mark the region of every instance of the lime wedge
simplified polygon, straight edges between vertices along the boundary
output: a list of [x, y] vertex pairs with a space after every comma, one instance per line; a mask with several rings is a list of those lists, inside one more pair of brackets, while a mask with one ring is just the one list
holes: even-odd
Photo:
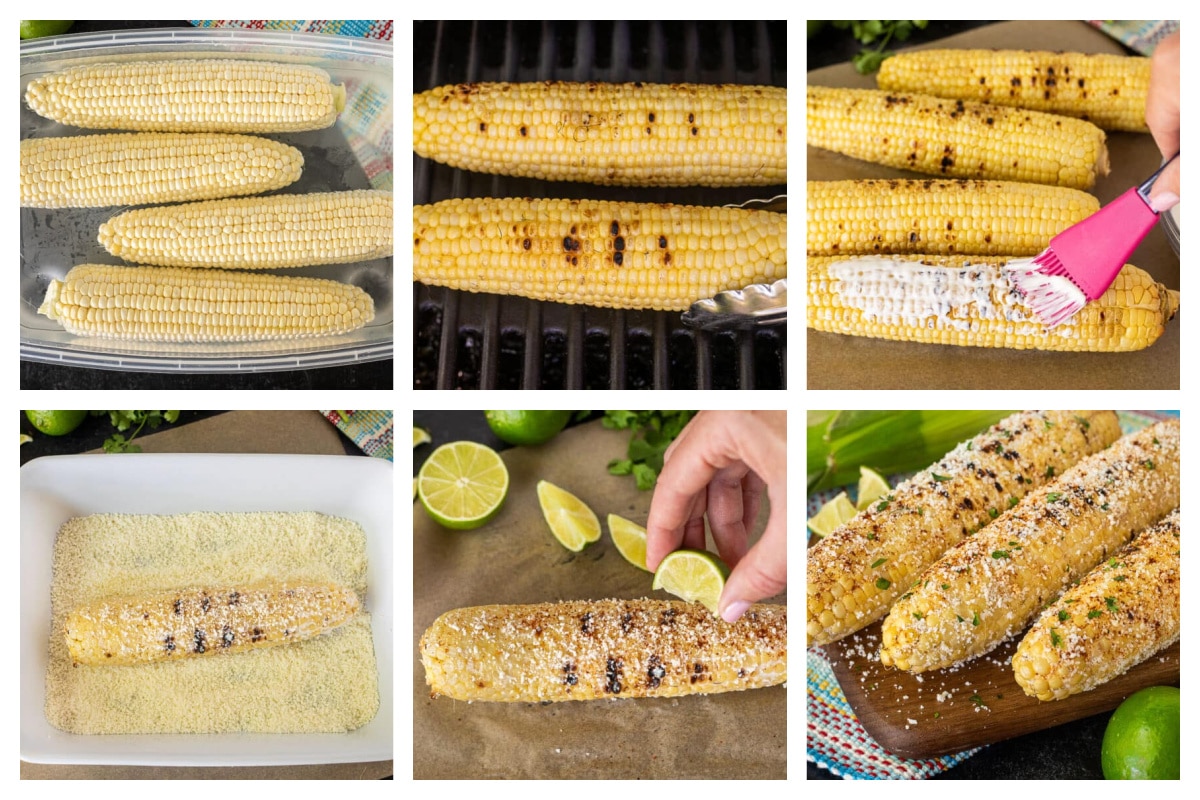
[[566, 548], [576, 552], [582, 550], [587, 544], [597, 541], [601, 535], [599, 520], [591, 509], [576, 496], [544, 480], [537, 483], [537, 492], [540, 506], [546, 521], [556, 539]]
[[22, 445], [29, 442], [33, 441], [32, 437], [25, 434], [20, 434], [20, 444]]
[[413, 426], [413, 448], [432, 441], [430, 434], [426, 431], [420, 428]]
[[719, 558], [708, 552], [685, 549], [672, 552], [662, 560], [654, 576], [652, 588], [664, 590], [687, 601], [701, 603], [715, 615], [718, 613], [718, 602], [730, 570]]
[[606, 518], [612, 540], [618, 551], [628, 562], [641, 569], [648, 571], [646, 564], [646, 529], [618, 515], [610, 514]]
[[872, 502], [887, 495], [891, 488], [884, 477], [870, 468], [864, 466], [860, 468], [860, 478], [858, 486], [858, 499], [856, 505], [857, 510], [863, 510]]
[[509, 485], [509, 476], [503, 461], [494, 450], [473, 442], [461, 441], [444, 445], [436, 449], [422, 466], [417, 478], [418, 495], [425, 509], [438, 524], [451, 529], [466, 530], [477, 528], [488, 522], [498, 513], [506, 498]]
[[853, 503], [850, 502], [846, 493], [842, 492], [833, 499], [822, 506], [818, 513], [807, 521], [809, 529], [819, 537], [823, 538], [854, 517], [858, 513]]

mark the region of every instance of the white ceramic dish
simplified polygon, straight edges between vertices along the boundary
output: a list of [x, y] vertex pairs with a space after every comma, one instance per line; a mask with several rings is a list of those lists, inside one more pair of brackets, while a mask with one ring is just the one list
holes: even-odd
[[[21, 469], [21, 759], [43, 763], [202, 766], [239, 766], [335, 763], [392, 759], [393, 705], [393, 589], [392, 464], [378, 459], [341, 456], [192, 454], [96, 455], [45, 457], [28, 463]], [[368, 576], [366, 607], [371, 613], [379, 682], [380, 708], [374, 719], [359, 730], [342, 734], [91, 735], [68, 734], [51, 726], [43, 715], [50, 621], [50, 587], [53, 545], [59, 526], [71, 517], [96, 513], [172, 514], [192, 511], [313, 511], [354, 520], [362, 526], [367, 536]]]

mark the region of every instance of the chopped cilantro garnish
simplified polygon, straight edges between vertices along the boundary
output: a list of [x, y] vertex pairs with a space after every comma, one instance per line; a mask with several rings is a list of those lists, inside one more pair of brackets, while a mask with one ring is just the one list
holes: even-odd
[[950, 480], [949, 476], [940, 475], [936, 473], [931, 473], [931, 475], [936, 482], [944, 482]]
[[980, 620], [978, 612], [974, 612], [972, 623], [974, 627], [980, 625]]
[[1099, 610], [1093, 610], [1089, 611], [1087, 615], [1088, 619], [1093, 619], [1101, 616], [1103, 612]]
[[1047, 494], [1045, 499], [1047, 503], [1051, 503], [1056, 501], [1060, 499], [1063, 493], [1056, 492], [1052, 492]]
[[1059, 621], [1066, 621], [1070, 618], [1070, 614], [1064, 609], [1059, 611], [1057, 615]]
[[1000, 512], [995, 508], [990, 508], [988, 513], [993, 520], [998, 517]]
[[991, 556], [995, 559], [1010, 558], [1010, 552], [1006, 550], [996, 550], [992, 552]]
[[1055, 466], [1051, 465], [1047, 467], [1043, 477], [1049, 478], [1053, 477], [1055, 473]]
[[1075, 414], [1074, 419], [1080, 423], [1084, 431], [1090, 430], [1090, 422], [1086, 418], [1076, 415]]
[[886, 562], [888, 560], [885, 558], [881, 558], [872, 563], [871, 568], [873, 569], [877, 568]]
[[1008, 501], [1009, 508], [1015, 507], [1019, 502], [1018, 498], [1014, 497], [1010, 497]]
[[1117, 602], [1115, 597], [1105, 597], [1105, 602], [1108, 609], [1115, 612], [1117, 609]]
[[890, 588], [891, 582], [885, 578], [881, 577], [876, 580], [875, 585], [880, 591], [885, 591]]

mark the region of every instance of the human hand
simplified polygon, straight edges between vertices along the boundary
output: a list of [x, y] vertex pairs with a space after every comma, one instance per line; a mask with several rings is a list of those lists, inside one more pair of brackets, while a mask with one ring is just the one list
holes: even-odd
[[[720, 616], [731, 623], [741, 616], [752, 602], [777, 594], [786, 588], [786, 411], [701, 411], [684, 429], [664, 454], [664, 465], [658, 477], [647, 524], [647, 567], [653, 571], [667, 554], [681, 547], [705, 550], [705, 516], [720, 556], [732, 569], [719, 602]], [[753, 548], [748, 548], [748, 538], [755, 525], [764, 489], [769, 493], [771, 509], [765, 532]]]
[[[1168, 158], [1178, 152], [1180, 147], [1180, 84], [1179, 65], [1180, 33], [1176, 32], [1159, 43], [1151, 57], [1149, 86], [1146, 107], [1146, 122], [1158, 147], [1164, 158]], [[1176, 159], [1157, 179], [1150, 192], [1151, 207], [1157, 212], [1162, 212], [1178, 204], [1180, 188], [1180, 159]]]

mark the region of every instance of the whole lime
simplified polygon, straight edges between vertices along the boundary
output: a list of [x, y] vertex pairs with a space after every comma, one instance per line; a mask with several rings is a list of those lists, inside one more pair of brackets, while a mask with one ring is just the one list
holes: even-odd
[[1155, 779], [1178, 780], [1180, 776], [1180, 688], [1156, 686], [1140, 690], [1129, 697], [1120, 705], [1109, 720], [1102, 743], [1102, 770], [1106, 779]]
[[20, 39], [29, 39], [56, 35], [64, 33], [73, 25], [73, 21], [33, 21], [21, 20]]
[[535, 445], [547, 442], [563, 430], [569, 421], [573, 412], [553, 410], [531, 411], [517, 411], [499, 410], [484, 412], [489, 426], [495, 435], [505, 442], [514, 445]]
[[44, 434], [54, 436], [59, 436], [67, 434], [75, 430], [87, 418], [88, 410], [44, 411], [26, 410], [25, 414], [35, 429]]

